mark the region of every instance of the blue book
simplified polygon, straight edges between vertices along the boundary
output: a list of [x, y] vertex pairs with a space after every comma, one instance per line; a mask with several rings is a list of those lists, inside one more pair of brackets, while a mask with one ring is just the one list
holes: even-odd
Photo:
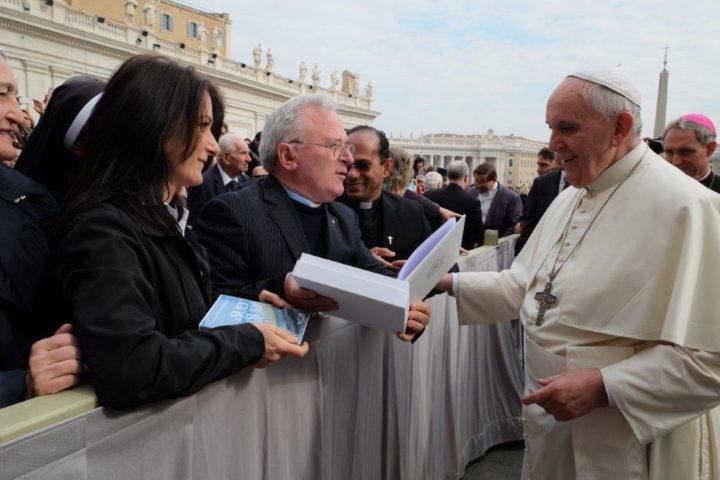
[[311, 312], [288, 307], [281, 309], [269, 304], [221, 294], [199, 324], [200, 328], [210, 329], [222, 326], [235, 325], [246, 323], [269, 323], [288, 331], [297, 338], [298, 344], [301, 344], [310, 316]]

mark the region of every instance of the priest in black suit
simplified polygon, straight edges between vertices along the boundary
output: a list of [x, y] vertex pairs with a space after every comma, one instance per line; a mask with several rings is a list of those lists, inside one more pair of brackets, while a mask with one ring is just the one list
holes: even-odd
[[416, 202], [382, 190], [383, 183], [393, 170], [394, 160], [390, 155], [389, 143], [384, 133], [370, 126], [358, 126], [348, 131], [348, 143], [354, 146], [354, 162], [350, 167], [344, 183], [344, 194], [339, 200], [353, 209], [358, 216], [362, 240], [366, 247], [387, 267], [391, 267], [390, 261], [407, 259], [410, 255], [431, 233], [431, 229], [420, 204]]
[[484, 244], [484, 231], [480, 201], [468, 194], [466, 190], [468, 185], [469, 167], [464, 161], [458, 160], [450, 163], [447, 169], [449, 185], [443, 188], [426, 192], [424, 196], [437, 203], [442, 207], [462, 215], [467, 215], [463, 233], [462, 247], [468, 250]]
[[[224, 293], [257, 300], [268, 292], [300, 308], [322, 311], [336, 308], [335, 302], [312, 291], [300, 288], [290, 273], [302, 253], [308, 253], [342, 263], [378, 273], [392, 275], [370, 253], [362, 242], [357, 218], [350, 208], [333, 200], [343, 193], [343, 182], [353, 161], [353, 146], [348, 144], [336, 101], [324, 94], [307, 94], [293, 97], [268, 116], [263, 131], [260, 147], [260, 158], [270, 175], [238, 191], [221, 195], [210, 201], [202, 211], [194, 228], [207, 250], [211, 268], [213, 291], [215, 295]], [[429, 314], [428, 305], [416, 301], [410, 308], [406, 332], [397, 332], [401, 340], [410, 340], [424, 330]]]
[[535, 178], [528, 194], [528, 198], [526, 202], [525, 211], [522, 230], [516, 243], [515, 250], [517, 256], [529, 238], [540, 219], [553, 201], [564, 188], [569, 185], [565, 181], [564, 171], [561, 169], [556, 169]]
[[219, 152], [217, 164], [206, 171], [203, 175], [203, 183], [189, 190], [187, 204], [189, 211], [189, 219], [188, 223], [193, 224], [202, 209], [209, 200], [223, 193], [236, 190], [241, 185], [251, 180], [246, 173], [250, 162], [249, 147], [244, 138], [237, 134], [225, 134], [218, 140]]

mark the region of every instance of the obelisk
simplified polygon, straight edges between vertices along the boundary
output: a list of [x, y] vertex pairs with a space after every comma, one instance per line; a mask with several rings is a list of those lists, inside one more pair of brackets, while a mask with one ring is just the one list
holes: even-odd
[[663, 63], [663, 69], [659, 77], [659, 85], [656, 110], [654, 133], [653, 138], [657, 138], [662, 136], [666, 123], [666, 114], [668, 87], [669, 73], [666, 68], [667, 64], [667, 51], [669, 47], [665, 46], [665, 55]]

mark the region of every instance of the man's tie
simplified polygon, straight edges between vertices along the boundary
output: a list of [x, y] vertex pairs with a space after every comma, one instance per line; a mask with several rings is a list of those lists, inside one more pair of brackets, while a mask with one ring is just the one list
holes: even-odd
[[236, 190], [238, 186], [238, 182], [236, 180], [232, 180], [226, 184], [226, 191], [231, 192], [229, 191], [234, 191]]

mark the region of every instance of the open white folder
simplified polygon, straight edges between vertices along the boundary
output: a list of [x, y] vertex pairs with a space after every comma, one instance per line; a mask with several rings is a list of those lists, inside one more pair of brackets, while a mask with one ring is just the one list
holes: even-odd
[[315, 291], [321, 295], [334, 299], [339, 304], [339, 309], [330, 313], [334, 316], [388, 332], [404, 332], [410, 304], [425, 297], [457, 260], [461, 243], [465, 219], [464, 215], [458, 222], [453, 218], [446, 222], [415, 250], [399, 273], [397, 279], [328, 260], [304, 253], [295, 265], [292, 275], [301, 287]]

